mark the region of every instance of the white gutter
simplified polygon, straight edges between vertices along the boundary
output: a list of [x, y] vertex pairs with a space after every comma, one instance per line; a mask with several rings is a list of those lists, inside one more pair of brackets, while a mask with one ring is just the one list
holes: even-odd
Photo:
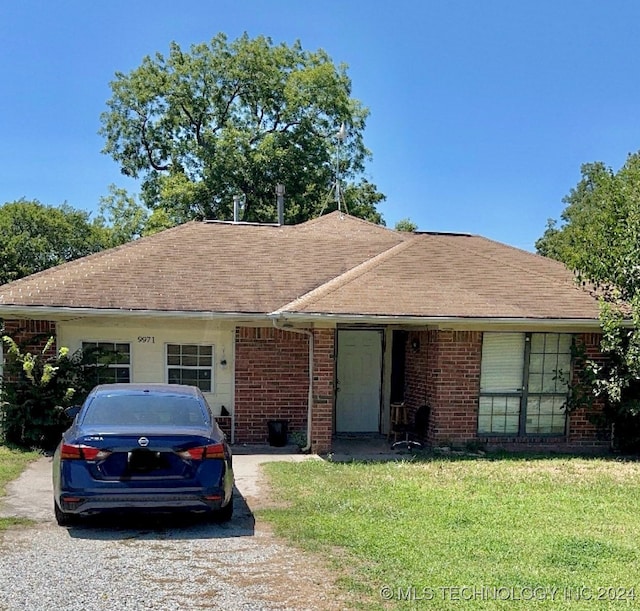
[[600, 328], [600, 321], [596, 318], [542, 318], [520, 317], [459, 317], [451, 316], [377, 315], [341, 314], [317, 313], [305, 313], [281, 311], [277, 311], [267, 316], [294, 321], [311, 323], [321, 321], [327, 321], [356, 324], [355, 323], [409, 325], [493, 325], [550, 326], [562, 327], [571, 326]]
[[0, 316], [24, 316], [30, 319], [36, 319], [49, 316], [58, 318], [62, 316], [75, 318], [82, 317], [112, 316], [153, 317], [199, 319], [257, 320], [268, 320], [268, 313], [227, 312], [201, 311], [167, 310], [137, 309], [105, 308], [90, 308], [63, 306], [58, 307], [46, 306], [32, 306], [4, 305], [0, 304]]
[[30, 319], [35, 319], [49, 316], [54, 317], [86, 317], [107, 316], [158, 317], [192, 319], [214, 319], [244, 321], [278, 319], [309, 323], [328, 321], [335, 323], [364, 324], [426, 325], [494, 325], [549, 326], [565, 327], [569, 326], [601, 328], [598, 318], [562, 318], [500, 317], [482, 317], [375, 315], [317, 313], [304, 313], [279, 310], [272, 312], [226, 312], [171, 310], [106, 308], [89, 308], [65, 306], [56, 307], [45, 306], [5, 305], [0, 304], [0, 316], [23, 316]]
[[312, 418], [313, 396], [313, 370], [314, 348], [314, 337], [312, 331], [305, 329], [301, 329], [289, 326], [283, 326], [286, 325], [273, 317], [273, 326], [278, 329], [285, 331], [307, 335], [309, 339], [309, 372], [308, 395], [307, 418], [307, 444], [300, 451], [305, 452], [310, 450], [312, 443], [311, 439], [312, 431]]

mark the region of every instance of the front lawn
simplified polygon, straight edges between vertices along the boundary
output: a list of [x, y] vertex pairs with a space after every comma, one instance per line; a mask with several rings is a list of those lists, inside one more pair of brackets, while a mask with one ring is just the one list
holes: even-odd
[[259, 512], [274, 525], [279, 534], [304, 547], [325, 553], [341, 567], [348, 566], [341, 581], [344, 587], [360, 593], [379, 608], [498, 609], [522, 605], [558, 609], [640, 608], [640, 463], [601, 459], [508, 457], [480, 459], [434, 458], [416, 462], [360, 463], [341, 464], [328, 462], [274, 463], [264, 465], [275, 497], [283, 507]]
[[[6, 484], [19, 476], [22, 472], [28, 463], [36, 459], [40, 456], [37, 452], [32, 452], [16, 449], [12, 449], [6, 446], [0, 445], [0, 496], [4, 496], [6, 489]], [[26, 520], [17, 518], [4, 518], [0, 517], [0, 531], [12, 525], [30, 523]]]

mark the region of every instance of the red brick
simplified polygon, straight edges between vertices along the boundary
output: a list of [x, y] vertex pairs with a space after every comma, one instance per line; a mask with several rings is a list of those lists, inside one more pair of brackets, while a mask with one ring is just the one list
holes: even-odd
[[[309, 373], [308, 368], [309, 339], [306, 335], [273, 328], [259, 328], [239, 327], [236, 331], [235, 406], [235, 441], [239, 443], [265, 443], [268, 437], [267, 420], [288, 420], [289, 431], [299, 431], [306, 434], [307, 426]], [[314, 362], [312, 428], [312, 451], [325, 452], [330, 450], [333, 427], [333, 378], [334, 330], [314, 330]]]

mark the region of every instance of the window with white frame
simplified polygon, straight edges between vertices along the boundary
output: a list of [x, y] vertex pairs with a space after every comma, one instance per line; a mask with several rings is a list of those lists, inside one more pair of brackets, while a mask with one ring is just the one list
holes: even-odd
[[166, 344], [167, 381], [171, 384], [184, 384], [197, 386], [202, 392], [209, 393], [213, 392], [213, 379], [214, 345], [187, 344]]
[[97, 383], [131, 383], [131, 348], [129, 343], [96, 341], [83, 341], [82, 346], [83, 352], [89, 356], [92, 361], [87, 365], [96, 367]]
[[478, 434], [522, 436], [531, 435], [561, 435], [565, 433], [566, 413], [563, 407], [567, 397], [568, 383], [571, 373], [571, 357], [572, 335], [556, 333], [484, 333], [483, 340], [478, 425]]

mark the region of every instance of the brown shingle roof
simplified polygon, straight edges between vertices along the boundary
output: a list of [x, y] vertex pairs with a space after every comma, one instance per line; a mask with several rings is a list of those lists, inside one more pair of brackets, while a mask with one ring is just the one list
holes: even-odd
[[191, 222], [146, 238], [56, 267], [0, 287], [0, 305], [52, 306], [138, 310], [263, 313], [272, 311], [404, 240], [408, 237], [355, 218], [334, 213], [297, 226], [273, 226], [203, 222]]
[[598, 315], [597, 302], [589, 293], [576, 285], [572, 274], [561, 263], [476, 236], [433, 234], [423, 234], [384, 253], [375, 261], [364, 264], [308, 295], [285, 306], [282, 311], [305, 313], [385, 315], [420, 317], [586, 319], [595, 319]]
[[277, 310], [313, 314], [356, 314], [397, 316], [597, 319], [597, 302], [574, 284], [572, 275], [557, 262], [478, 237], [455, 235], [398, 233], [337, 212], [296, 226], [274, 226], [203, 222], [192, 222], [129, 244], [80, 259], [0, 287], [0, 314], [3, 305], [135, 310], [237, 313], [270, 313]]

